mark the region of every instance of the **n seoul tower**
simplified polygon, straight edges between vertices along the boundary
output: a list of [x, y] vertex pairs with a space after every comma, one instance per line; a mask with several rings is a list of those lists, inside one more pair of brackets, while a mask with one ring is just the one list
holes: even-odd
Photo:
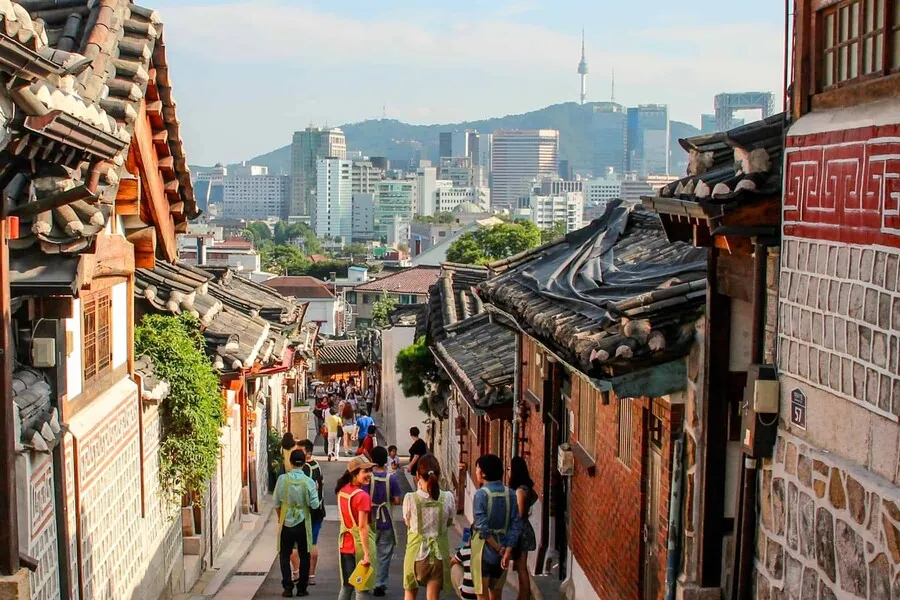
[[580, 103], [584, 106], [586, 99], [586, 83], [588, 71], [588, 67], [585, 56], [584, 29], [582, 31], [582, 50], [581, 59], [579, 63], [577, 72], [580, 74], [581, 80], [581, 88]]

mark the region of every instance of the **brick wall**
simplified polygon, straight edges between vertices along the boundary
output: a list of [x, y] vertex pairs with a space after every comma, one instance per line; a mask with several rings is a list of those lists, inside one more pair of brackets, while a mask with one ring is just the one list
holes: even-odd
[[37, 560], [38, 564], [37, 570], [29, 575], [32, 600], [48, 600], [60, 598], [60, 591], [58, 570], [59, 560], [57, 544], [57, 530], [55, 517], [54, 472], [51, 455], [31, 452], [17, 456], [16, 464], [18, 487], [19, 534], [23, 552]]
[[543, 491], [541, 483], [543, 479], [545, 432], [542, 412], [545, 408], [543, 404], [543, 380], [540, 376], [536, 356], [537, 346], [531, 338], [523, 335], [523, 356], [525, 363], [523, 367], [523, 394], [528, 392], [541, 401], [541, 406], [535, 406], [532, 402], [527, 400], [523, 402], [523, 409], [521, 435], [524, 440], [523, 449], [523, 457], [528, 465], [530, 475], [536, 484], [536, 490], [539, 497], [543, 502]]

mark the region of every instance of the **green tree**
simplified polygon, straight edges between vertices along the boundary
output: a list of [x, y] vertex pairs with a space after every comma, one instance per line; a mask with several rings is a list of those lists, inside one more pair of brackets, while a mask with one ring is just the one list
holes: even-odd
[[395, 371], [399, 376], [399, 382], [402, 390], [407, 397], [427, 397], [431, 391], [431, 385], [440, 382], [440, 370], [426, 344], [425, 337], [422, 336], [412, 345], [398, 352]]
[[354, 242], [345, 247], [345, 254], [352, 256], [366, 256], [368, 253], [368, 249], [366, 245], [362, 243], [358, 242]]
[[263, 270], [271, 272], [289, 275], [303, 275], [309, 264], [301, 250], [295, 246], [289, 245], [264, 245], [260, 251]]
[[554, 240], [567, 234], [566, 228], [567, 229], [565, 221], [558, 221], [552, 226], [541, 231], [541, 243], [546, 243]]
[[243, 231], [243, 236], [251, 242], [257, 248], [264, 242], [272, 239], [271, 233], [267, 225], [262, 222], [252, 222]]
[[526, 220], [514, 223], [505, 222], [488, 227], [465, 233], [448, 247], [447, 261], [465, 264], [483, 264], [502, 259], [535, 247], [541, 243], [541, 231], [532, 223]]
[[170, 385], [170, 394], [161, 405], [163, 440], [159, 450], [161, 461], [159, 474], [161, 487], [172, 500], [191, 492], [203, 490], [216, 470], [220, 447], [219, 438], [226, 416], [219, 386], [219, 379], [205, 351], [205, 344], [198, 319], [184, 312], [178, 316], [147, 314], [134, 332], [135, 355], [147, 355], [153, 360], [156, 374]]
[[386, 327], [388, 324], [388, 314], [396, 305], [398, 303], [396, 298], [390, 295], [385, 291], [379, 299], [374, 304], [372, 308], [372, 322], [374, 327]]

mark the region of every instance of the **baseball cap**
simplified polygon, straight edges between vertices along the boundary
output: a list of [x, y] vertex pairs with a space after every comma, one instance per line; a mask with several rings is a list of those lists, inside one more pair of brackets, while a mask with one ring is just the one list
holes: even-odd
[[352, 458], [348, 464], [347, 471], [351, 473], [360, 469], [371, 470], [375, 465], [364, 456], [357, 456]]

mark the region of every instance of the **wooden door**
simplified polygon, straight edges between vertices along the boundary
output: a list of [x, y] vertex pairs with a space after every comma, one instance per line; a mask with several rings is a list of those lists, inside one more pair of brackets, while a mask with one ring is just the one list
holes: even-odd
[[659, 506], [660, 484], [662, 460], [660, 451], [652, 443], [647, 450], [648, 455], [645, 479], [645, 488], [646, 492], [644, 506], [643, 547], [643, 600], [657, 600], [659, 588], [659, 577], [660, 569], [658, 548], [659, 530]]

